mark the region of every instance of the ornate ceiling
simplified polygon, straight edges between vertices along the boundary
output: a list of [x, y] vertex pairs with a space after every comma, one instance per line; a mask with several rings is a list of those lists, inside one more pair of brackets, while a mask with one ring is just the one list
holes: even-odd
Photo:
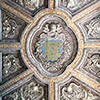
[[1, 0], [0, 3], [0, 45], [0, 100], [100, 100], [100, 1], [98, 0]]

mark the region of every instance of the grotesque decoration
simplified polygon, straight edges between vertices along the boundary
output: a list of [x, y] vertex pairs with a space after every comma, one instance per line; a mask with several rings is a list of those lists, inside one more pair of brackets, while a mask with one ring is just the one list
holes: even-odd
[[100, 16], [96, 17], [90, 21], [85, 25], [87, 27], [88, 31], [87, 31], [89, 38], [100, 38]]
[[11, 54], [6, 54], [4, 55], [3, 56], [3, 79], [8, 76], [20, 69], [19, 60], [18, 59], [15, 55]]
[[66, 66], [68, 66], [73, 60], [74, 59], [77, 52], [77, 42], [76, 38], [74, 34], [66, 25], [61, 19], [57, 17], [54, 17], [50, 16], [54, 19], [52, 20], [46, 21], [41, 28], [41, 30], [40, 28], [34, 36], [33, 38], [33, 42], [32, 46], [33, 44], [32, 50], [33, 48], [33, 54], [38, 62], [42, 64], [43, 68], [47, 71], [51, 73], [60, 72], [66, 68]]
[[90, 55], [92, 56], [88, 56], [88, 58], [86, 62], [84, 67], [83, 68], [89, 72], [100, 78], [100, 54], [98, 53], [94, 54]]
[[100, 97], [93, 94], [92, 91], [88, 90], [86, 90], [83, 86], [75, 84], [76, 83], [70, 83], [69, 85], [65, 85], [61, 90], [61, 93], [60, 100], [99, 100], [100, 98]]
[[2, 38], [5, 39], [11, 39], [18, 40], [19, 37], [23, 30], [26, 25], [26, 23], [22, 20], [16, 16], [9, 12], [4, 10], [3, 12], [2, 10], [2, 32], [3, 30], [2, 34]]
[[12, 0], [12, 1], [17, 3], [22, 6], [22, 7], [27, 8], [30, 10], [34, 10], [39, 8], [40, 7], [44, 5], [44, 0]]
[[29, 83], [24, 85], [20, 88], [18, 89], [14, 92], [7, 95], [3, 97], [3, 100], [45, 100], [44, 97], [45, 94], [44, 93], [45, 91], [43, 86], [34, 81], [33, 81]]
[[18, 36], [18, 26], [14, 19], [7, 17], [9, 16], [4, 15], [3, 20], [3, 38], [15, 38], [16, 36], [17, 34]]
[[61, 2], [63, 6], [68, 8], [68, 9], [72, 11], [72, 12], [82, 8], [83, 6], [92, 1], [93, 0], [61, 0]]

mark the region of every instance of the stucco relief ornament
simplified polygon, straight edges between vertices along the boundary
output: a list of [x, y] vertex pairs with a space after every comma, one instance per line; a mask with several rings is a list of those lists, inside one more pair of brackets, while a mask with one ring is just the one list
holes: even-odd
[[88, 58], [84, 67], [84, 68], [90, 72], [91, 73], [95, 75], [100, 78], [100, 54], [94, 54], [89, 57]]
[[4, 55], [3, 58], [3, 78], [4, 78], [15, 72], [19, 69], [20, 69], [19, 61], [18, 58], [17, 58], [12, 54], [6, 54], [8, 55]]
[[92, 19], [88, 24], [87, 22], [86, 26], [88, 30], [88, 36], [96, 38], [100, 38], [100, 15], [99, 17]]
[[6, 17], [6, 14], [3, 18], [3, 38], [15, 38], [16, 36], [17, 34], [18, 36], [18, 31], [19, 27], [15, 21], [16, 20], [11, 19], [13, 18]]
[[95, 95], [89, 90], [88, 91], [84, 89], [86, 88], [84, 88], [80, 85], [78, 85], [74, 83], [70, 83], [69, 86], [66, 85], [62, 88], [61, 93], [60, 100], [99, 100], [99, 97]]
[[[53, 71], [56, 71], [60, 68], [62, 67], [60, 63], [62, 63], [60, 60], [60, 58], [64, 51], [63, 52], [63, 47], [65, 39], [65, 36], [62, 32], [61, 34], [62, 30], [62, 27], [58, 24], [47, 24], [42, 28], [44, 28], [43, 30], [43, 34], [42, 32], [40, 36], [40, 41], [35, 45], [39, 45], [37, 48], [36, 54], [38, 53], [41, 55], [38, 55], [39, 59], [42, 61], [43, 65], [44, 66], [48, 69], [47, 70], [51, 71], [55, 70]], [[44, 58], [44, 62], [43, 60]]]
[[38, 8], [44, 4], [44, 0], [15, 0], [15, 2], [20, 4], [22, 6], [29, 9], [30, 10], [34, 10]]
[[92, 0], [62, 0], [62, 2], [63, 6], [64, 6], [73, 11], [78, 9], [79, 8], [83, 7], [84, 5], [91, 1]]
[[44, 93], [44, 88], [39, 84], [34, 81], [28, 84], [23, 85], [22, 87], [13, 93], [11, 93], [4, 98], [4, 100], [45, 100], [43, 99]]
[[[69, 28], [64, 25], [66, 24], [61, 24], [61, 23], [54, 20], [49, 20], [51, 21], [46, 22], [43, 26], [39, 32], [37, 32], [38, 35], [34, 37], [33, 41], [33, 46], [34, 46], [33, 51], [33, 53], [35, 57], [37, 60], [38, 61], [42, 64], [43, 68], [47, 71], [53, 73], [61, 71], [65, 68], [65, 66], [69, 65], [73, 60], [77, 51], [76, 50], [77, 46], [76, 42], [76, 38], [74, 37], [73, 33]], [[36, 41], [34, 41], [35, 40], [36, 38]]]

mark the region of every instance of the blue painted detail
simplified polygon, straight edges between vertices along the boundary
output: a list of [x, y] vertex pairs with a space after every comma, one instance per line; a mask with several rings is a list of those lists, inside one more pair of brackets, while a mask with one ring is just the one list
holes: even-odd
[[63, 52], [64, 52], [63, 49], [63, 44], [58, 40], [60, 39], [50, 39], [50, 40], [48, 38], [44, 39], [44, 40], [41, 44], [41, 49], [40, 47], [42, 54], [46, 56], [48, 61], [50, 62], [54, 62], [58, 60]]

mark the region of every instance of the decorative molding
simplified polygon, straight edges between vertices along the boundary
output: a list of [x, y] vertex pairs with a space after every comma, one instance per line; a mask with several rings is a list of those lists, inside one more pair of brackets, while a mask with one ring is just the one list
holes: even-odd
[[[36, 74], [34, 75], [39, 76], [40, 79], [44, 81], [50, 82], [51, 79], [54, 79], [52, 80], [57, 82], [62, 80], [65, 79], [66, 75], [67, 77], [69, 73], [77, 66], [80, 61], [83, 54], [83, 38], [81, 33], [78, 28], [72, 21], [68, 15], [66, 15], [66, 13], [60, 10], [54, 9], [56, 10], [49, 9], [45, 9], [47, 10], [44, 10], [37, 14], [37, 15], [34, 20], [32, 24], [30, 24], [24, 32], [23, 36], [21, 37], [23, 37], [21, 41], [22, 47], [22, 56], [25, 63], [28, 67], [32, 69], [32, 71]], [[41, 22], [41, 19], [44, 19], [45, 21], [45, 16], [51, 15], [49, 14], [59, 16], [62, 20], [63, 18], [66, 23], [67, 21], [68, 26], [71, 27], [72, 30], [74, 30], [76, 36], [78, 41], [78, 47], [79, 47], [77, 55], [75, 59], [71, 64], [65, 71], [65, 72], [61, 74], [63, 75], [58, 75], [55, 77], [49, 77], [48, 79], [48, 75], [50, 76], [53, 76], [52, 73], [47, 75], [46, 76], [47, 72], [47, 70], [45, 74], [45, 71], [41, 71], [44, 69], [41, 69], [42, 67], [38, 69], [38, 65], [36, 63], [33, 62], [37, 60], [31, 60], [33, 59], [33, 56], [30, 55], [33, 54], [33, 52], [31, 51], [32, 49], [30, 48], [32, 43], [32, 34], [33, 36], [35, 35], [31, 33], [35, 33], [33, 31], [38, 27], [36, 27], [38, 24], [38, 22]], [[47, 20], [51, 17], [47, 18], [46, 18]], [[31, 38], [31, 42], [29, 42], [30, 40]], [[44, 75], [42, 74], [43, 72], [44, 74]], [[30, 36], [28, 35], [31, 34]], [[30, 54], [30, 50], [31, 52]], [[29, 55], [27, 55], [28, 53]], [[30, 59], [31, 57], [32, 59]], [[36, 64], [36, 66], [34, 65]], [[26, 44], [27, 43], [29, 44]]]
[[78, 86], [77, 83], [74, 83], [72, 82], [68, 84], [65, 84], [61, 90], [60, 100], [81, 100], [79, 99], [84, 100], [99, 100], [100, 98], [100, 97], [94, 94], [93, 94], [91, 90], [88, 90], [83, 86], [79, 84]]
[[99, 14], [100, 7], [99, 7], [92, 12], [86, 15], [75, 23], [78, 25], [82, 32], [84, 37], [84, 42], [87, 43], [85, 44], [90, 43], [92, 48], [92, 44], [94, 44], [98, 45], [97, 44], [99, 45], [100, 39], [100, 33], [99, 35], [100, 27], [100, 12]]
[[60, 1], [55, 0], [59, 3], [58, 4], [57, 6], [65, 10], [67, 10], [67, 12], [71, 13], [72, 16], [78, 13], [90, 5], [98, 1], [99, 0], [80, 0], [82, 1], [78, 0], [58, 0]]
[[21, 12], [24, 13], [28, 13], [26, 14], [34, 16], [35, 15], [37, 11], [47, 8], [48, 4], [47, 5], [48, 1], [49, 0], [4, 0], [4, 2], [8, 3], [13, 7], [17, 9], [17, 6], [19, 10], [20, 9], [25, 12]]
[[91, 75], [88, 75], [92, 77], [92, 75], [96, 77], [98, 77], [94, 79], [100, 81], [99, 79], [100, 77], [100, 52], [99, 54], [100, 50], [99, 49], [95, 50], [96, 49], [91, 50], [87, 49], [85, 52], [85, 56], [84, 61], [80, 68], [82, 68], [83, 69]]
[[34, 100], [41, 100], [39, 99], [44, 100], [46, 100], [48, 98], [47, 95], [47, 85], [40, 83], [34, 79], [34, 81], [32, 78], [32, 80], [26, 83], [18, 88], [12, 92], [11, 92], [8, 94], [4, 96], [3, 95], [3, 100], [13, 100], [11, 99], [16, 100], [20, 100], [18, 99], [27, 100], [25, 99]]
[[30, 70], [26, 70], [23, 74], [22, 72], [21, 75], [17, 76], [14, 78], [7, 82], [5, 83], [7, 84], [2, 84], [0, 87], [0, 92], [3, 93], [3, 91], [9, 88], [10, 87], [12, 87], [10, 86], [15, 84], [26, 77], [33, 73], [32, 70], [28, 69]]
[[64, 80], [58, 83], [57, 82], [55, 88], [56, 93], [55, 100], [81, 100], [79, 99], [84, 100], [99, 100], [100, 98], [99, 92], [98, 94], [97, 92], [93, 90], [88, 86], [84, 83], [79, 80], [75, 77], [74, 77], [71, 75]]
[[[69, 28], [61, 18], [56, 16], [57, 15], [48, 15], [40, 21], [42, 23], [37, 26], [38, 28], [39, 26], [38, 30], [37, 27], [33, 32], [29, 33], [31, 34], [28, 39], [28, 44], [26, 44], [30, 46], [31, 47], [27, 47], [27, 50], [30, 61], [32, 61], [33, 64], [36, 63], [41, 67], [37, 68], [40, 69], [40, 68], [44, 70], [43, 73], [47, 71], [47, 75], [49, 75], [49, 73], [57, 75], [61, 74], [71, 62], [75, 59], [77, 52], [78, 45], [77, 42], [76, 36], [75, 36], [73, 31]], [[49, 20], [46, 20], [47, 19]], [[36, 62], [33, 62], [34, 61]], [[41, 65], [43, 66], [40, 66]]]

